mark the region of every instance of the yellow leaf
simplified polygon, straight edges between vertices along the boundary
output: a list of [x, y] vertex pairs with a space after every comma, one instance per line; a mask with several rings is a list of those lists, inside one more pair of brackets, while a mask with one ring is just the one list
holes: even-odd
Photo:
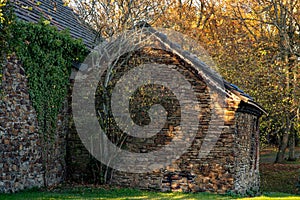
[[219, 25], [222, 25], [224, 21], [222, 18], [219, 23]]
[[49, 20], [45, 20], [42, 22], [46, 25], [49, 25], [51, 22]]

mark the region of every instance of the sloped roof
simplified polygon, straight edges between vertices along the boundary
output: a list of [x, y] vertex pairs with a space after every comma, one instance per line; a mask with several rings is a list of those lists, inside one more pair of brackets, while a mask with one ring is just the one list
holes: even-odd
[[224, 80], [224, 85], [226, 90], [241, 99], [241, 100], [238, 111], [251, 113], [252, 114], [259, 116], [263, 114], [264, 114], [268, 115], [267, 111], [264, 108], [254, 101], [254, 100], [251, 96], [247, 94], [237, 86]]
[[[239, 98], [240, 102], [238, 111], [250, 113], [259, 116], [263, 114], [267, 114], [267, 112], [247, 94], [242, 90], [235, 85], [228, 82], [221, 77], [212, 69], [195, 55], [190, 52], [185, 50], [178, 44], [169, 39], [168, 36], [152, 27], [148, 24], [144, 22], [133, 28], [133, 34], [137, 30], [141, 30], [141, 35], [145, 35], [147, 37], [151, 37], [150, 41], [156, 41], [160, 44], [163, 49], [166, 49], [176, 55], [195, 68], [199, 76], [203, 78], [209, 86], [213, 88], [221, 94], [234, 98]], [[112, 55], [117, 48], [122, 48], [121, 44], [123, 39], [122, 36], [111, 43], [106, 52], [102, 52], [102, 54], [108, 54]], [[135, 41], [132, 41], [132, 45], [138, 45], [139, 42]], [[125, 41], [124, 45], [128, 45]]]
[[197, 56], [181, 48], [181, 46], [169, 40], [166, 35], [156, 30], [146, 23], [141, 26], [140, 24], [138, 28], [144, 28], [148, 30], [151, 34], [155, 35], [156, 39], [166, 46], [174, 53], [180, 56], [185, 61], [193, 66], [197, 66], [198, 73], [201, 77], [205, 79], [208, 84], [221, 92], [226, 94], [226, 96], [234, 96], [238, 97], [241, 101], [240, 102], [238, 111], [250, 113], [259, 116], [263, 114], [269, 115], [268, 114], [265, 109], [256, 102], [254, 100], [251, 96], [247, 94], [237, 86], [233, 84], [228, 82], [221, 77], [212, 69], [205, 63], [200, 60]]
[[74, 12], [71, 8], [65, 6], [62, 0], [10, 0], [13, 4], [15, 13], [18, 19], [30, 22], [38, 22], [42, 16], [47, 20], [51, 22], [51, 26], [52, 25], [56, 26], [59, 30], [69, 29], [71, 36], [76, 39], [82, 39], [83, 43], [90, 49], [94, 47], [99, 43], [100, 39], [95, 31], [91, 29], [88, 25], [84, 24]]

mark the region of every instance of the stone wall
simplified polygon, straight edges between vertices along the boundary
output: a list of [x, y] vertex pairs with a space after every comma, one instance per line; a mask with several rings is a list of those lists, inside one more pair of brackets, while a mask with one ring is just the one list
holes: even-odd
[[64, 106], [61, 112], [58, 116], [57, 125], [57, 129], [56, 133], [53, 138], [46, 144], [47, 148], [46, 149], [46, 164], [47, 162], [45, 169], [45, 185], [48, 186], [54, 186], [62, 182], [66, 179], [66, 160], [67, 152], [66, 150], [68, 126], [69, 121], [69, 117], [67, 114], [68, 103], [65, 100]]
[[[174, 55], [160, 50], [152, 50], [146, 49], [135, 53], [130, 59], [125, 62], [121, 61], [123, 65], [116, 68], [117, 74], [112, 82], [116, 82], [120, 76], [133, 67], [138, 63], [150, 63], [165, 64], [181, 72], [189, 80], [198, 99], [200, 111], [199, 116], [200, 121], [197, 135], [188, 150], [180, 156], [181, 157], [168, 167], [147, 173], [130, 173], [113, 170], [108, 183], [119, 186], [161, 191], [203, 192], [204, 191], [218, 193], [234, 192], [243, 194], [251, 192], [257, 192], [259, 188], [258, 159], [258, 117], [254, 115], [241, 112], [237, 112], [241, 99], [226, 98], [227, 107], [220, 111], [225, 114], [223, 119], [217, 123], [218, 131], [222, 130], [220, 136], [216, 144], [209, 154], [205, 157], [200, 159], [198, 157], [199, 151], [205, 137], [208, 133], [209, 123], [211, 119], [211, 100], [205, 82], [198, 76], [197, 76], [192, 68], [182, 60]], [[180, 106], [168, 91], [158, 87], [149, 88], [145, 87], [143, 91], [154, 90], [154, 93], [161, 94], [168, 99], [167, 103], [163, 101], [160, 102], [170, 114], [169, 119], [162, 130], [156, 136], [145, 139], [139, 139], [128, 135], [123, 145], [126, 149], [136, 153], [145, 153], [156, 150], [169, 143], [177, 132], [180, 121]], [[95, 180], [95, 176], [92, 176], [91, 171], [93, 167], [90, 162], [92, 158], [82, 144], [74, 126], [72, 124], [68, 137], [68, 151], [70, 154], [68, 157], [68, 174], [72, 181], [87, 182]], [[115, 137], [124, 134], [117, 128], [117, 124], [111, 123], [108, 136], [114, 141]], [[136, 123], [140, 124], [147, 123], [147, 116], [143, 115], [143, 112], [137, 112], [132, 115]], [[135, 105], [139, 105], [142, 101], [139, 97], [140, 93], [137, 93], [130, 105], [133, 111], [135, 109]], [[97, 107], [101, 104], [101, 94], [96, 93], [96, 108], [101, 111], [101, 107]], [[96, 175], [101, 176], [101, 164], [96, 162], [99, 170], [95, 169]], [[145, 166], [149, 165], [154, 163], [145, 163]]]
[[[175, 56], [165, 52], [152, 50], [150, 56], [148, 52], [139, 52], [138, 54], [143, 58], [151, 59], [157, 63], [162, 62], [172, 68], [175, 64], [177, 70], [184, 74], [191, 84], [199, 102], [199, 126], [197, 134], [189, 149], [184, 153], [174, 163], [167, 167], [150, 173], [136, 174], [118, 171], [114, 171], [111, 180], [111, 184], [130, 187], [163, 191], [202, 192], [224, 193], [231, 192], [244, 194], [251, 191], [254, 193], [258, 191], [259, 187], [258, 160], [258, 117], [251, 114], [237, 112], [240, 101], [240, 99], [226, 98], [227, 107], [221, 108], [225, 115], [224, 118], [214, 124], [214, 128], [221, 133], [217, 142], [214, 147], [206, 157], [199, 159], [198, 157], [200, 148], [203, 143], [205, 137], [209, 134], [208, 130], [211, 119], [211, 100], [205, 83], [199, 76], [195, 75], [189, 65]], [[158, 146], [168, 145], [171, 135], [176, 133], [178, 123], [168, 124], [156, 137], [138, 140], [134, 138], [128, 139], [125, 144], [126, 148], [134, 152], [141, 153], [145, 153], [156, 150]], [[171, 117], [180, 121], [180, 114]], [[167, 106], [164, 108], [168, 111], [173, 109]], [[147, 63], [147, 59], [139, 62], [137, 63]], [[144, 166], [152, 164], [145, 161]], [[123, 71], [128, 66], [122, 66]], [[176, 104], [171, 104], [171, 106], [176, 106]], [[167, 121], [166, 124], [171, 122]]]
[[[223, 127], [223, 131], [215, 147], [206, 158], [200, 160], [195, 156], [199, 153], [197, 147], [193, 145], [189, 151], [181, 156], [174, 164], [164, 169], [161, 169], [151, 173], [140, 174], [136, 174], [114, 171], [111, 183], [115, 185], [145, 189], [164, 191], [199, 192], [203, 191], [223, 194], [229, 192], [245, 195], [245, 194], [254, 195], [258, 193], [260, 188], [259, 167], [259, 144], [258, 117], [251, 114], [236, 112], [234, 118]], [[196, 138], [194, 144], [201, 143], [204, 137], [198, 137], [204, 133], [200, 133]], [[226, 116], [227, 118], [231, 116]]]
[[100, 183], [99, 178], [100, 180], [100, 172], [101, 164], [93, 158], [85, 147], [84, 147], [78, 134], [72, 118], [70, 118], [69, 129], [67, 136], [67, 155], [66, 159], [67, 167], [67, 180], [73, 182], [84, 184], [85, 183]]
[[76, 76], [76, 72], [73, 68], [73, 73], [71, 80], [71, 86], [69, 91], [68, 102], [68, 128], [66, 150], [67, 148], [66, 161], [66, 171], [67, 169], [66, 177], [68, 181], [82, 184], [87, 183], [98, 184], [102, 183], [101, 180], [101, 170], [102, 166], [99, 161], [92, 157], [88, 151], [83, 144], [77, 132], [74, 122], [72, 112], [72, 87], [74, 83], [74, 77]]
[[[135, 174], [116, 171], [112, 171], [110, 183], [114, 185], [164, 191], [200, 192], [205, 191], [219, 193], [225, 193], [231, 191], [244, 194], [259, 191], [258, 146], [258, 117], [252, 114], [236, 112], [238, 103], [231, 99], [227, 101], [228, 106], [225, 110], [224, 120], [217, 125], [222, 131], [217, 143], [208, 156], [204, 158], [198, 159], [199, 150], [207, 133], [211, 116], [211, 100], [205, 84], [184, 61], [173, 55], [159, 50], [148, 52], [139, 52], [131, 59], [135, 61], [142, 58], [145, 63], [157, 62], [163, 64], [167, 64], [171, 67], [176, 66], [186, 77], [191, 83], [199, 102], [199, 126], [197, 134], [189, 149], [177, 160], [171, 165], [163, 169], [159, 169], [151, 173]], [[0, 104], [0, 192], [13, 192], [27, 188], [56, 185], [64, 180], [75, 181], [81, 183], [100, 183], [103, 178], [103, 166], [91, 156], [82, 143], [72, 121], [71, 96], [66, 100], [64, 108], [58, 118], [58, 130], [52, 142], [45, 144], [38, 132], [38, 125], [36, 113], [32, 106], [28, 90], [26, 74], [20, 63], [15, 56], [12, 56], [3, 68], [2, 97]], [[166, 108], [171, 113], [168, 122], [157, 136], [144, 140], [128, 137], [125, 143], [127, 148], [138, 153], [146, 153], [157, 149], [164, 145], [168, 145], [178, 130], [177, 127], [180, 120], [179, 104], [173, 98], [171, 93], [158, 87], [156, 92], [162, 92], [167, 97]], [[142, 124], [148, 119], [140, 115], [142, 113], [136, 113], [136, 121]], [[112, 123], [110, 135], [114, 133], [116, 125]], [[129, 61], [127, 65], [131, 66], [135, 65]], [[140, 103], [138, 99], [132, 104]], [[47, 165], [42, 164], [46, 161]], [[96, 97], [96, 106], [98, 102]]]
[[[40, 187], [46, 185], [54, 185], [62, 181], [64, 177], [65, 165], [65, 127], [63, 114], [59, 116], [58, 125], [58, 134], [54, 136], [54, 141], [48, 144], [44, 144], [38, 131], [38, 127], [37, 116], [35, 110], [32, 106], [28, 90], [28, 81], [26, 77], [26, 73], [21, 64], [15, 56], [11, 56], [3, 67], [3, 73], [1, 90], [2, 94], [0, 105], [0, 192], [13, 192], [27, 188], [36, 187]], [[46, 154], [43, 154], [43, 148], [48, 150]], [[43, 163], [44, 159], [48, 163], [45, 167]]]
[[259, 128], [258, 126], [259, 120], [257, 116], [246, 113], [237, 112], [235, 126], [236, 124], [235, 133], [235, 176], [234, 174], [235, 180], [234, 184], [235, 186], [235, 191], [242, 194], [254, 194], [258, 192], [260, 187], [259, 166]]
[[223, 194], [230, 191], [234, 191], [234, 183], [235, 179], [234, 174], [235, 170], [234, 136], [234, 125], [222, 126], [223, 130], [219, 139], [214, 148], [207, 157], [200, 159], [198, 158], [199, 150], [199, 144], [202, 144], [206, 132], [199, 131], [191, 147], [188, 151], [181, 156], [175, 163], [168, 167], [151, 173], [137, 174], [114, 171], [113, 176], [111, 180], [111, 184], [121, 186], [162, 191], [198, 192], [210, 192]]
[[[215, 147], [210, 154], [207, 159], [198, 159], [198, 149], [193, 145], [188, 152], [184, 154], [173, 164], [164, 169], [160, 169], [154, 172], [150, 173], [137, 174], [114, 171], [113, 176], [111, 180], [111, 184], [121, 186], [152, 190], [165, 191], [194, 192], [210, 192], [223, 194], [234, 189], [234, 160], [232, 148], [230, 148], [233, 139], [231, 129], [231, 128], [224, 128], [224, 131]], [[202, 137], [197, 137], [194, 143], [201, 143], [203, 139]]]
[[[190, 83], [199, 103], [199, 120], [198, 131], [194, 140], [186, 152], [181, 155], [179, 159], [169, 166], [150, 173], [137, 174], [115, 171], [111, 180], [111, 184], [116, 185], [146, 189], [151, 189], [164, 191], [200, 192], [205, 191], [219, 193], [225, 193], [234, 189], [234, 132], [235, 128], [234, 121], [234, 111], [228, 110], [225, 115], [226, 123], [222, 117], [219, 121], [214, 121], [214, 129], [221, 132], [219, 139], [209, 154], [203, 158], [198, 157], [201, 146], [208, 133], [209, 126], [212, 119], [211, 98], [206, 85], [202, 78], [197, 75], [190, 65], [186, 63], [178, 57], [170, 53], [159, 50], [146, 50], [137, 53], [138, 56], [133, 56], [132, 60], [137, 61], [137, 63], [149, 63], [154, 62], [158, 64], [165, 64], [170, 68], [174, 68], [183, 74]], [[129, 137], [125, 143], [126, 149], [142, 154], [156, 150], [163, 146], [168, 145], [174, 135], [178, 134], [181, 116], [176, 110], [180, 109], [179, 104], [173, 103], [164, 105], [166, 110], [171, 113], [170, 120], [167, 120], [165, 127], [154, 137], [139, 140], [135, 138]], [[134, 62], [128, 61], [130, 66], [134, 66]], [[162, 90], [161, 92], [167, 97], [167, 92]], [[128, 66], [122, 66], [123, 71]], [[152, 164], [144, 162], [145, 166]], [[218, 112], [224, 112], [223, 108]], [[167, 81], [172, 82], [172, 80]]]

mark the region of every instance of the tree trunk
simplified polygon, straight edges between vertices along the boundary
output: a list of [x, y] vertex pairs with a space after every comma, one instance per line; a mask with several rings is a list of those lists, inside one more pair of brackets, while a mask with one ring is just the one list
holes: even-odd
[[285, 131], [281, 141], [279, 147], [276, 158], [275, 163], [282, 163], [284, 161], [284, 157], [286, 149], [288, 145], [288, 143], [289, 133], [286, 131]]
[[285, 152], [288, 145], [289, 138], [291, 126], [290, 128], [290, 120], [287, 116], [286, 118], [286, 125], [285, 130], [280, 143], [279, 146], [279, 147], [276, 158], [275, 163], [282, 163], [284, 160]]
[[295, 133], [293, 133], [290, 135], [289, 144], [289, 154], [288, 161], [294, 161], [296, 160], [295, 153]]

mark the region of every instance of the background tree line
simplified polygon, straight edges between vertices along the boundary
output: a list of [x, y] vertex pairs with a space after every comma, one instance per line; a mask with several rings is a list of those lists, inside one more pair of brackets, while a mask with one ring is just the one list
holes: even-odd
[[153, 26], [173, 29], [188, 35], [199, 42], [210, 54], [217, 64], [219, 73], [227, 80], [241, 87], [268, 111], [269, 115], [262, 118], [261, 123], [261, 141], [265, 144], [273, 144], [278, 146], [278, 151], [276, 162], [283, 162], [285, 150], [289, 149], [289, 160], [295, 160], [295, 145], [299, 139], [300, 119], [300, 36], [300, 0], [243, 0], [239, 1], [227, 0], [218, 1], [210, 0], [67, 0], [66, 2], [87, 22], [98, 31], [103, 38], [109, 37], [121, 31], [134, 26], [137, 22], [144, 20]]

